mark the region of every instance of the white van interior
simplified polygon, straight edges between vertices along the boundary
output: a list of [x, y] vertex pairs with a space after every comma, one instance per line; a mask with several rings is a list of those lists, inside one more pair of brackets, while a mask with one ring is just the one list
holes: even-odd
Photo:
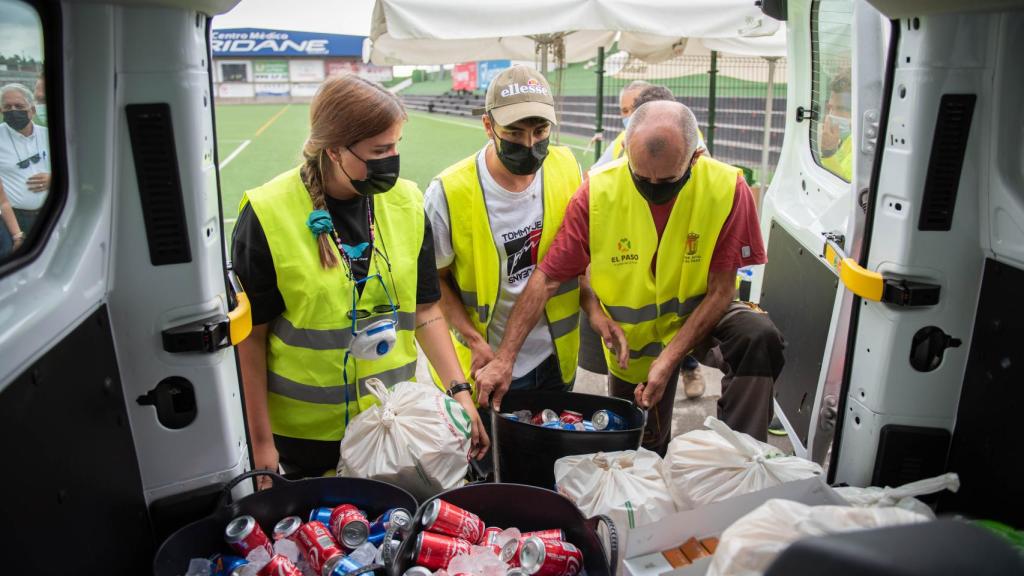
[[[212, 93], [209, 25], [236, 0], [88, 1], [0, 0], [0, 31], [33, 24], [37, 34], [0, 33], [1, 83], [43, 84], [26, 100], [37, 121], [30, 136], [10, 130], [15, 169], [49, 174], [44, 190], [5, 191], [37, 201], [38, 207], [15, 212], [29, 223], [16, 247], [9, 217], [2, 219], [12, 240], [0, 259], [0, 443], [5, 459], [1, 518], [14, 535], [10, 573], [139, 574], [149, 572], [157, 545], [175, 529], [210, 512], [226, 482], [249, 468], [247, 433], [234, 348], [245, 335], [245, 298], [227, 270]], [[1024, 87], [1024, 1], [761, 0], [764, 12], [788, 23], [788, 106], [783, 153], [760, 212], [770, 263], [755, 275], [753, 294], [788, 340], [786, 367], [776, 387], [776, 410], [798, 455], [827, 465], [829, 483], [891, 487], [952, 470], [961, 476], [961, 491], [932, 500], [939, 514], [961, 514], [1024, 527], [1024, 482], [1016, 419], [1024, 409], [1024, 311], [1018, 301], [1024, 285]]]

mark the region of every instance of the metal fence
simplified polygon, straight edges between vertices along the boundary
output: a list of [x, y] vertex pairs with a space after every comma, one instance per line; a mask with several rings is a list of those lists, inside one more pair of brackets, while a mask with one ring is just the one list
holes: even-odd
[[[748, 178], [756, 182], [767, 181], [777, 164], [783, 140], [786, 107], [785, 60], [780, 58], [710, 56], [684, 56], [656, 65], [646, 65], [637, 61], [607, 62], [603, 79], [603, 114], [604, 146], [608, 145], [623, 129], [619, 105], [619, 92], [636, 79], [668, 87], [677, 99], [692, 109], [704, 134], [711, 154], [722, 161], [745, 168]], [[561, 133], [592, 137], [597, 129], [597, 66], [573, 67], [561, 75], [556, 71], [549, 73], [549, 80], [556, 93]], [[444, 94], [401, 94], [408, 107], [429, 112], [470, 117], [472, 109], [483, 106], [483, 92], [455, 93], [450, 91]]]

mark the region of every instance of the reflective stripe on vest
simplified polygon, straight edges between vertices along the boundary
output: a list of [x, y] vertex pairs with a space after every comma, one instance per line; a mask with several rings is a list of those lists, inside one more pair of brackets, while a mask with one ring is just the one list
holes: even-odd
[[[477, 153], [451, 166], [439, 176], [449, 212], [452, 245], [455, 257], [450, 270], [470, 319], [480, 334], [487, 338], [490, 319], [499, 294], [501, 278], [499, 250], [494, 241], [477, 166]], [[562, 222], [568, 202], [581, 183], [580, 168], [572, 152], [567, 147], [551, 146], [542, 170], [543, 226], [538, 253], [539, 262], [543, 260]], [[545, 306], [546, 317], [564, 382], [570, 382], [575, 375], [579, 346], [579, 281], [575, 278], [562, 284]], [[469, 378], [471, 353], [454, 333], [453, 339], [465, 376]]]
[[[349, 393], [348, 413], [352, 417], [375, 402], [374, 396], [365, 394], [365, 380], [375, 376], [389, 386], [415, 377], [416, 355], [414, 334], [418, 256], [424, 233], [422, 195], [414, 183], [401, 179], [391, 191], [374, 197], [377, 242], [390, 260], [391, 274], [380, 255], [371, 257], [369, 275], [379, 273], [398, 308], [398, 341], [388, 354], [376, 361], [347, 360], [347, 387], [343, 375], [344, 354], [352, 339], [351, 312], [352, 285], [346, 265], [331, 243], [339, 265], [325, 270], [320, 264], [318, 244], [305, 224], [313, 205], [296, 168], [243, 195], [241, 206], [249, 202], [264, 231], [273, 259], [278, 284], [286, 309], [269, 327], [267, 350], [268, 406], [273, 433], [289, 437], [337, 441], [343, 436], [346, 409], [345, 392]], [[388, 300], [379, 282], [366, 283], [356, 305], [361, 309], [370, 310]], [[357, 329], [389, 315], [374, 315], [358, 321]]]
[[[634, 383], [646, 381], [650, 365], [675, 335], [686, 319], [698, 306], [706, 293], [710, 261], [720, 232], [732, 208], [738, 169], [703, 156], [693, 166], [689, 180], [677, 197], [659, 243], [649, 205], [637, 192], [629, 172], [627, 159], [623, 158], [600, 167], [590, 176], [590, 222], [591, 284], [605, 311], [623, 328], [629, 344], [631, 361], [626, 371], [620, 368], [611, 352], [605, 348], [609, 369], [618, 378]], [[656, 276], [651, 272], [651, 264], [657, 257]]]

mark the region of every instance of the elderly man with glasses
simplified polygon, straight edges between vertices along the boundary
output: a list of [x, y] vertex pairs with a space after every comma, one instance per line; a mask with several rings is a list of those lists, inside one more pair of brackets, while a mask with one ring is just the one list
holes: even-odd
[[[33, 92], [19, 84], [8, 84], [0, 88], [0, 109], [3, 115], [3, 122], [0, 126], [0, 205], [0, 215], [5, 225], [5, 233], [0, 231], [0, 256], [20, 246], [31, 229], [45, 201], [50, 187], [51, 172], [47, 129], [33, 123], [36, 112]], [[1, 203], [4, 198], [8, 200], [7, 204]]]

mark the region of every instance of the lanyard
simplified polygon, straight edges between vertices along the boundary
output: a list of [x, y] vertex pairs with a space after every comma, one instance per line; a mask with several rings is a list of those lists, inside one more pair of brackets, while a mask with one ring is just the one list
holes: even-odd
[[[354, 281], [353, 261], [344, 247], [340, 236], [335, 228], [332, 232], [332, 236], [339, 253], [347, 266], [349, 279]], [[370, 250], [370, 257], [371, 259], [374, 251], [375, 237], [375, 228], [374, 219], [371, 207], [373, 200], [370, 196], [366, 201], [366, 212], [369, 237], [368, 249]]]

